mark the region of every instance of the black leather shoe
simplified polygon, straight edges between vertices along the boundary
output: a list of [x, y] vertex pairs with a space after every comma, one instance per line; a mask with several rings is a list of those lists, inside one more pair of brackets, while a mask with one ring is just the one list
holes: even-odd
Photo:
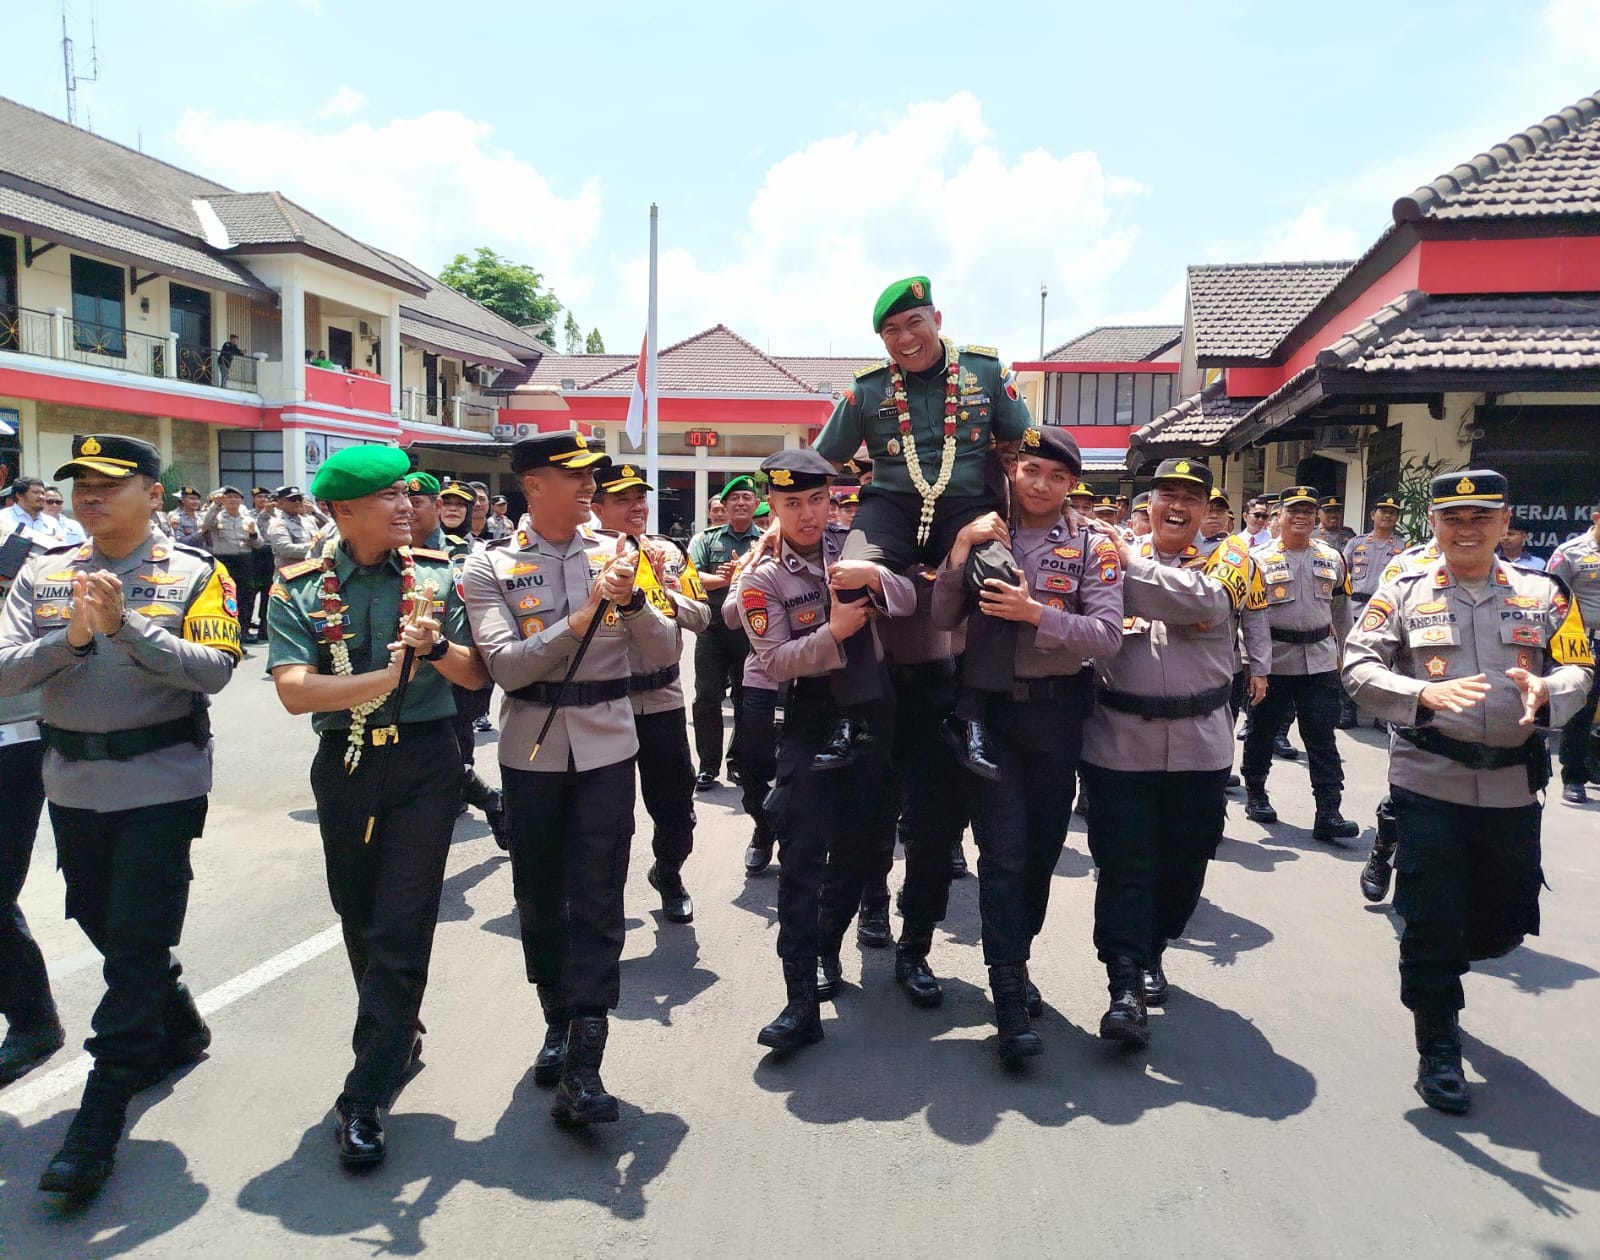
[[896, 949], [895, 979], [913, 1004], [920, 1008], [933, 1008], [942, 1004], [944, 994], [942, 986], [927, 964], [929, 941], [926, 935], [903, 939]]
[[736, 786], [742, 786], [744, 781], [742, 771], [738, 765], [730, 762], [728, 766], [728, 776], [730, 783]]
[[575, 1018], [569, 1026], [566, 1062], [551, 1110], [552, 1117], [561, 1125], [575, 1127], [596, 1123], [617, 1122], [620, 1113], [617, 1099], [606, 1091], [599, 1074], [608, 1033], [608, 1021], [604, 1015]]
[[1330, 843], [1345, 839], [1352, 839], [1360, 835], [1360, 826], [1354, 821], [1343, 818], [1337, 808], [1316, 810], [1312, 832], [1313, 839], [1320, 842]]
[[990, 781], [1000, 781], [1001, 770], [994, 760], [994, 753], [984, 724], [976, 721], [963, 721], [951, 716], [943, 722], [943, 735], [954, 750], [962, 766], [972, 773]]
[[817, 771], [841, 769], [854, 764], [859, 760], [866, 746], [871, 743], [871, 737], [860, 719], [849, 716], [842, 716], [837, 721], [828, 739], [821, 750], [812, 757], [812, 768]]
[[1582, 783], [1571, 783], [1563, 785], [1562, 794], [1563, 801], [1575, 804], [1588, 804], [1588, 799], [1586, 789]]
[[1140, 990], [1130, 988], [1116, 994], [1100, 1022], [1098, 1033], [1100, 1038], [1117, 1042], [1136, 1048], [1147, 1046], [1150, 1039], [1145, 1000]]
[[74, 1201], [88, 1198], [96, 1194], [108, 1179], [114, 1167], [114, 1154], [95, 1155], [64, 1150], [53, 1157], [41, 1176], [38, 1187], [43, 1192], [63, 1195]]
[[1360, 889], [1367, 902], [1378, 903], [1388, 895], [1392, 877], [1392, 857], [1395, 846], [1391, 843], [1387, 845], [1381, 840], [1376, 843], [1359, 876]]
[[893, 937], [889, 919], [889, 904], [887, 898], [880, 901], [862, 902], [859, 910], [856, 936], [858, 945], [867, 948], [886, 948], [893, 944]]
[[1277, 736], [1272, 742], [1272, 751], [1274, 755], [1286, 760], [1297, 760], [1300, 755], [1300, 751], [1292, 745], [1285, 736]]
[[663, 916], [668, 922], [680, 924], [693, 922], [694, 913], [692, 900], [685, 889], [679, 872], [673, 864], [658, 861], [649, 868], [647, 879], [650, 884], [661, 896]]
[[779, 1053], [788, 1053], [824, 1039], [824, 1032], [820, 1020], [816, 987], [817, 966], [814, 959], [785, 960], [783, 964], [788, 1002], [778, 1016], [758, 1033], [757, 1043]]
[[569, 1018], [562, 1013], [547, 1014], [547, 1023], [543, 1043], [534, 1060], [533, 1077], [537, 1085], [549, 1087], [559, 1083], [566, 1057]]
[[1470, 1092], [1462, 1070], [1459, 1027], [1455, 1013], [1433, 1014], [1414, 1012], [1414, 1022], [1419, 1061], [1415, 1090], [1427, 1105], [1444, 1113], [1456, 1115], [1466, 1114], [1470, 1108]]
[[744, 868], [747, 876], [758, 876], [769, 867], [773, 859], [773, 837], [763, 836], [758, 832], [753, 838], [744, 855]]
[[836, 951], [830, 955], [825, 954], [819, 957], [816, 967], [816, 996], [819, 1001], [833, 1001], [842, 986], [842, 967], [839, 955]]
[[1157, 958], [1152, 968], [1142, 972], [1142, 993], [1146, 1007], [1162, 1007], [1168, 998], [1169, 986], [1161, 960]]
[[958, 843], [952, 851], [950, 869], [950, 876], [952, 880], [963, 878], [969, 874], [969, 868], [962, 844]]
[[1226, 780], [1225, 787], [1228, 789], [1236, 789], [1242, 786], [1242, 782], [1240, 776], [1233, 774], [1229, 774]]
[[1248, 820], [1263, 824], [1275, 824], [1278, 820], [1278, 816], [1268, 797], [1263, 784], [1246, 782], [1246, 796], [1245, 815]]
[[488, 716], [483, 716], [476, 719], [473, 724], [473, 730], [477, 733], [491, 733], [495, 730], [491, 720]]
[[341, 1164], [347, 1167], [371, 1166], [382, 1162], [386, 1153], [385, 1134], [379, 1117], [377, 1104], [351, 1099], [341, 1094], [335, 1104], [336, 1118], [336, 1136]]
[[714, 790], [719, 785], [716, 776], [708, 771], [700, 771], [695, 780], [694, 791], [702, 793]]
[[65, 1044], [65, 1033], [57, 1017], [52, 1013], [49, 1023], [30, 1028], [11, 1025], [0, 1048], [0, 1087], [10, 1084], [50, 1058]]

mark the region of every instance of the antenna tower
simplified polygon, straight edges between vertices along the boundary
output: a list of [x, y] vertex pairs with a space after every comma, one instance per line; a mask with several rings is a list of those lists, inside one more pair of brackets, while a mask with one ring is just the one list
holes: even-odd
[[91, 70], [88, 75], [80, 76], [75, 73], [74, 42], [68, 33], [67, 0], [62, 0], [62, 52], [68, 123], [75, 126], [77, 122], [76, 100], [77, 84], [85, 82], [96, 82], [98, 77], [96, 18], [93, 6], [91, 6]]

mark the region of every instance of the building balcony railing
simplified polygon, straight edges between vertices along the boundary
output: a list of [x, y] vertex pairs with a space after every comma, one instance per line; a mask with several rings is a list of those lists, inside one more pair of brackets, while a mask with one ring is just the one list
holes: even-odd
[[305, 387], [308, 400], [387, 416], [391, 415], [390, 386], [388, 381], [372, 373], [360, 372], [347, 372], [337, 368], [323, 368], [308, 363], [305, 368]]
[[487, 434], [492, 434], [498, 416], [498, 407], [456, 396], [448, 397], [427, 393], [414, 387], [404, 387], [401, 392], [401, 415], [404, 420], [414, 423], [427, 423]]
[[177, 333], [156, 336], [119, 327], [74, 320], [63, 310], [48, 312], [0, 303], [0, 350], [238, 391], [256, 392], [258, 360], [242, 353], [224, 357], [212, 348], [179, 341]]

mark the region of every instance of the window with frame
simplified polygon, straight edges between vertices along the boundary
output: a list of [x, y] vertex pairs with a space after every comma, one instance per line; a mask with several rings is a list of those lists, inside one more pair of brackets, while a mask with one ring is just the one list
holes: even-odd
[[123, 358], [126, 353], [125, 326], [125, 273], [122, 267], [75, 255], [70, 258], [74, 346], [81, 350]]

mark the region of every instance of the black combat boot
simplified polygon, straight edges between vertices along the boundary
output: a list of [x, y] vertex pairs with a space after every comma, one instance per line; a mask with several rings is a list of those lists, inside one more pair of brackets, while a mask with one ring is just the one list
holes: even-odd
[[867, 948], [886, 948], [894, 942], [889, 917], [889, 898], [885, 896], [881, 898], [863, 899], [858, 912], [856, 934], [858, 945]]
[[788, 1003], [776, 1018], [761, 1030], [757, 1039], [759, 1044], [780, 1053], [787, 1053], [823, 1040], [824, 1033], [820, 1018], [817, 984], [817, 962], [813, 959], [784, 960], [783, 967]]
[[647, 879], [650, 884], [661, 896], [663, 916], [669, 923], [686, 924], [693, 921], [694, 913], [693, 903], [683, 884], [681, 877], [681, 862], [658, 860], [649, 868]]
[[942, 986], [929, 967], [927, 957], [931, 948], [933, 932], [932, 928], [922, 929], [905, 926], [896, 949], [895, 979], [913, 1004], [923, 1008], [937, 1007], [942, 1003], [944, 995]]
[[1000, 781], [1001, 771], [994, 759], [994, 753], [985, 725], [979, 721], [949, 717], [943, 722], [943, 734], [965, 769], [989, 781]]
[[608, 1034], [607, 1016], [600, 1014], [577, 1017], [569, 1023], [566, 1056], [556, 1097], [551, 1107], [551, 1115], [559, 1124], [576, 1127], [596, 1123], [616, 1122], [620, 1116], [617, 1099], [606, 1092], [599, 1073]]
[[19, 1020], [9, 1026], [4, 1042], [0, 1044], [0, 1087], [10, 1084], [53, 1056], [65, 1044], [65, 1034], [55, 1010], [52, 1005], [44, 1016], [25, 1023]]
[[812, 759], [812, 768], [819, 771], [840, 769], [855, 764], [871, 744], [873, 739], [867, 721], [861, 716], [846, 714], [839, 717], [825, 745]]
[[1276, 811], [1272, 805], [1266, 791], [1265, 779], [1245, 779], [1246, 796], [1245, 815], [1249, 820], [1263, 824], [1274, 824], [1279, 820]]
[[535, 1058], [533, 1073], [535, 1083], [541, 1086], [553, 1086], [559, 1083], [566, 1060], [568, 1027], [575, 1014], [568, 1006], [544, 1009], [546, 1027], [543, 1043]]
[[198, 1061], [205, 1053], [212, 1041], [212, 1033], [202, 1018], [187, 985], [177, 981], [169, 995], [163, 1012], [164, 1036], [155, 1060], [140, 1073], [137, 1090], [150, 1089], [173, 1073]]
[[1272, 748], [1273, 754], [1284, 760], [1297, 760], [1301, 752], [1291, 744], [1286, 733], [1280, 733], [1272, 740]]
[[1169, 992], [1169, 984], [1164, 972], [1163, 961], [1164, 950], [1155, 950], [1152, 954], [1152, 966], [1142, 971], [1142, 994], [1147, 1007], [1160, 1007], [1164, 1005]]
[[1107, 964], [1111, 1004], [1099, 1024], [1099, 1037], [1137, 1048], [1148, 1045], [1150, 1037], [1142, 980], [1143, 970], [1135, 960], [1119, 956]]
[[1327, 791], [1315, 793], [1315, 815], [1311, 838], [1319, 842], [1330, 843], [1359, 836], [1361, 827], [1355, 821], [1346, 819], [1340, 814], [1341, 796], [1338, 792]]
[[744, 867], [746, 875], [752, 877], [760, 874], [768, 868], [772, 862], [775, 838], [769, 830], [758, 826], [753, 833], [750, 843], [744, 854]]
[[1006, 1066], [1015, 1066], [1023, 1059], [1041, 1054], [1043, 1046], [1038, 1033], [1032, 1029], [1026, 1002], [1024, 964], [1017, 963], [989, 967], [989, 974], [998, 1034], [998, 1054]]
[[1388, 894], [1392, 876], [1392, 858], [1398, 843], [1397, 825], [1393, 816], [1390, 798], [1386, 797], [1377, 806], [1377, 831], [1372, 851], [1360, 874], [1360, 888], [1365, 899], [1370, 902], [1379, 902]]
[[1026, 1008], [1031, 1018], [1039, 1018], [1043, 1012], [1043, 1005], [1042, 994], [1036, 985], [1032, 982], [1028, 964], [1022, 964], [1023, 982]]
[[833, 1001], [842, 986], [842, 967], [840, 957], [842, 942], [848, 922], [839, 925], [824, 919], [819, 924], [819, 952], [816, 971], [817, 979], [817, 996], [820, 1001]]
[[958, 841], [952, 850], [950, 865], [950, 877], [952, 881], [966, 877], [970, 871], [962, 843]]
[[1359, 711], [1353, 699], [1346, 693], [1341, 692], [1338, 718], [1336, 724], [1337, 729], [1345, 730], [1357, 728], [1359, 724]]
[[64, 1195], [73, 1200], [87, 1199], [101, 1188], [112, 1172], [116, 1147], [123, 1134], [128, 1103], [138, 1085], [139, 1073], [131, 1069], [95, 1066], [86, 1082], [80, 1108], [72, 1121], [60, 1150], [51, 1160], [40, 1179], [39, 1190]]
[[1470, 1095], [1461, 1064], [1461, 1049], [1458, 1019], [1456, 1012], [1431, 1013], [1416, 1011], [1414, 1015], [1415, 1039], [1420, 1058], [1415, 1090], [1428, 1106], [1449, 1114], [1465, 1114], [1470, 1108]]
[[497, 846], [505, 852], [509, 847], [509, 835], [506, 822], [502, 792], [489, 786], [471, 766], [464, 767], [462, 797], [465, 803], [482, 811], [490, 827]]

